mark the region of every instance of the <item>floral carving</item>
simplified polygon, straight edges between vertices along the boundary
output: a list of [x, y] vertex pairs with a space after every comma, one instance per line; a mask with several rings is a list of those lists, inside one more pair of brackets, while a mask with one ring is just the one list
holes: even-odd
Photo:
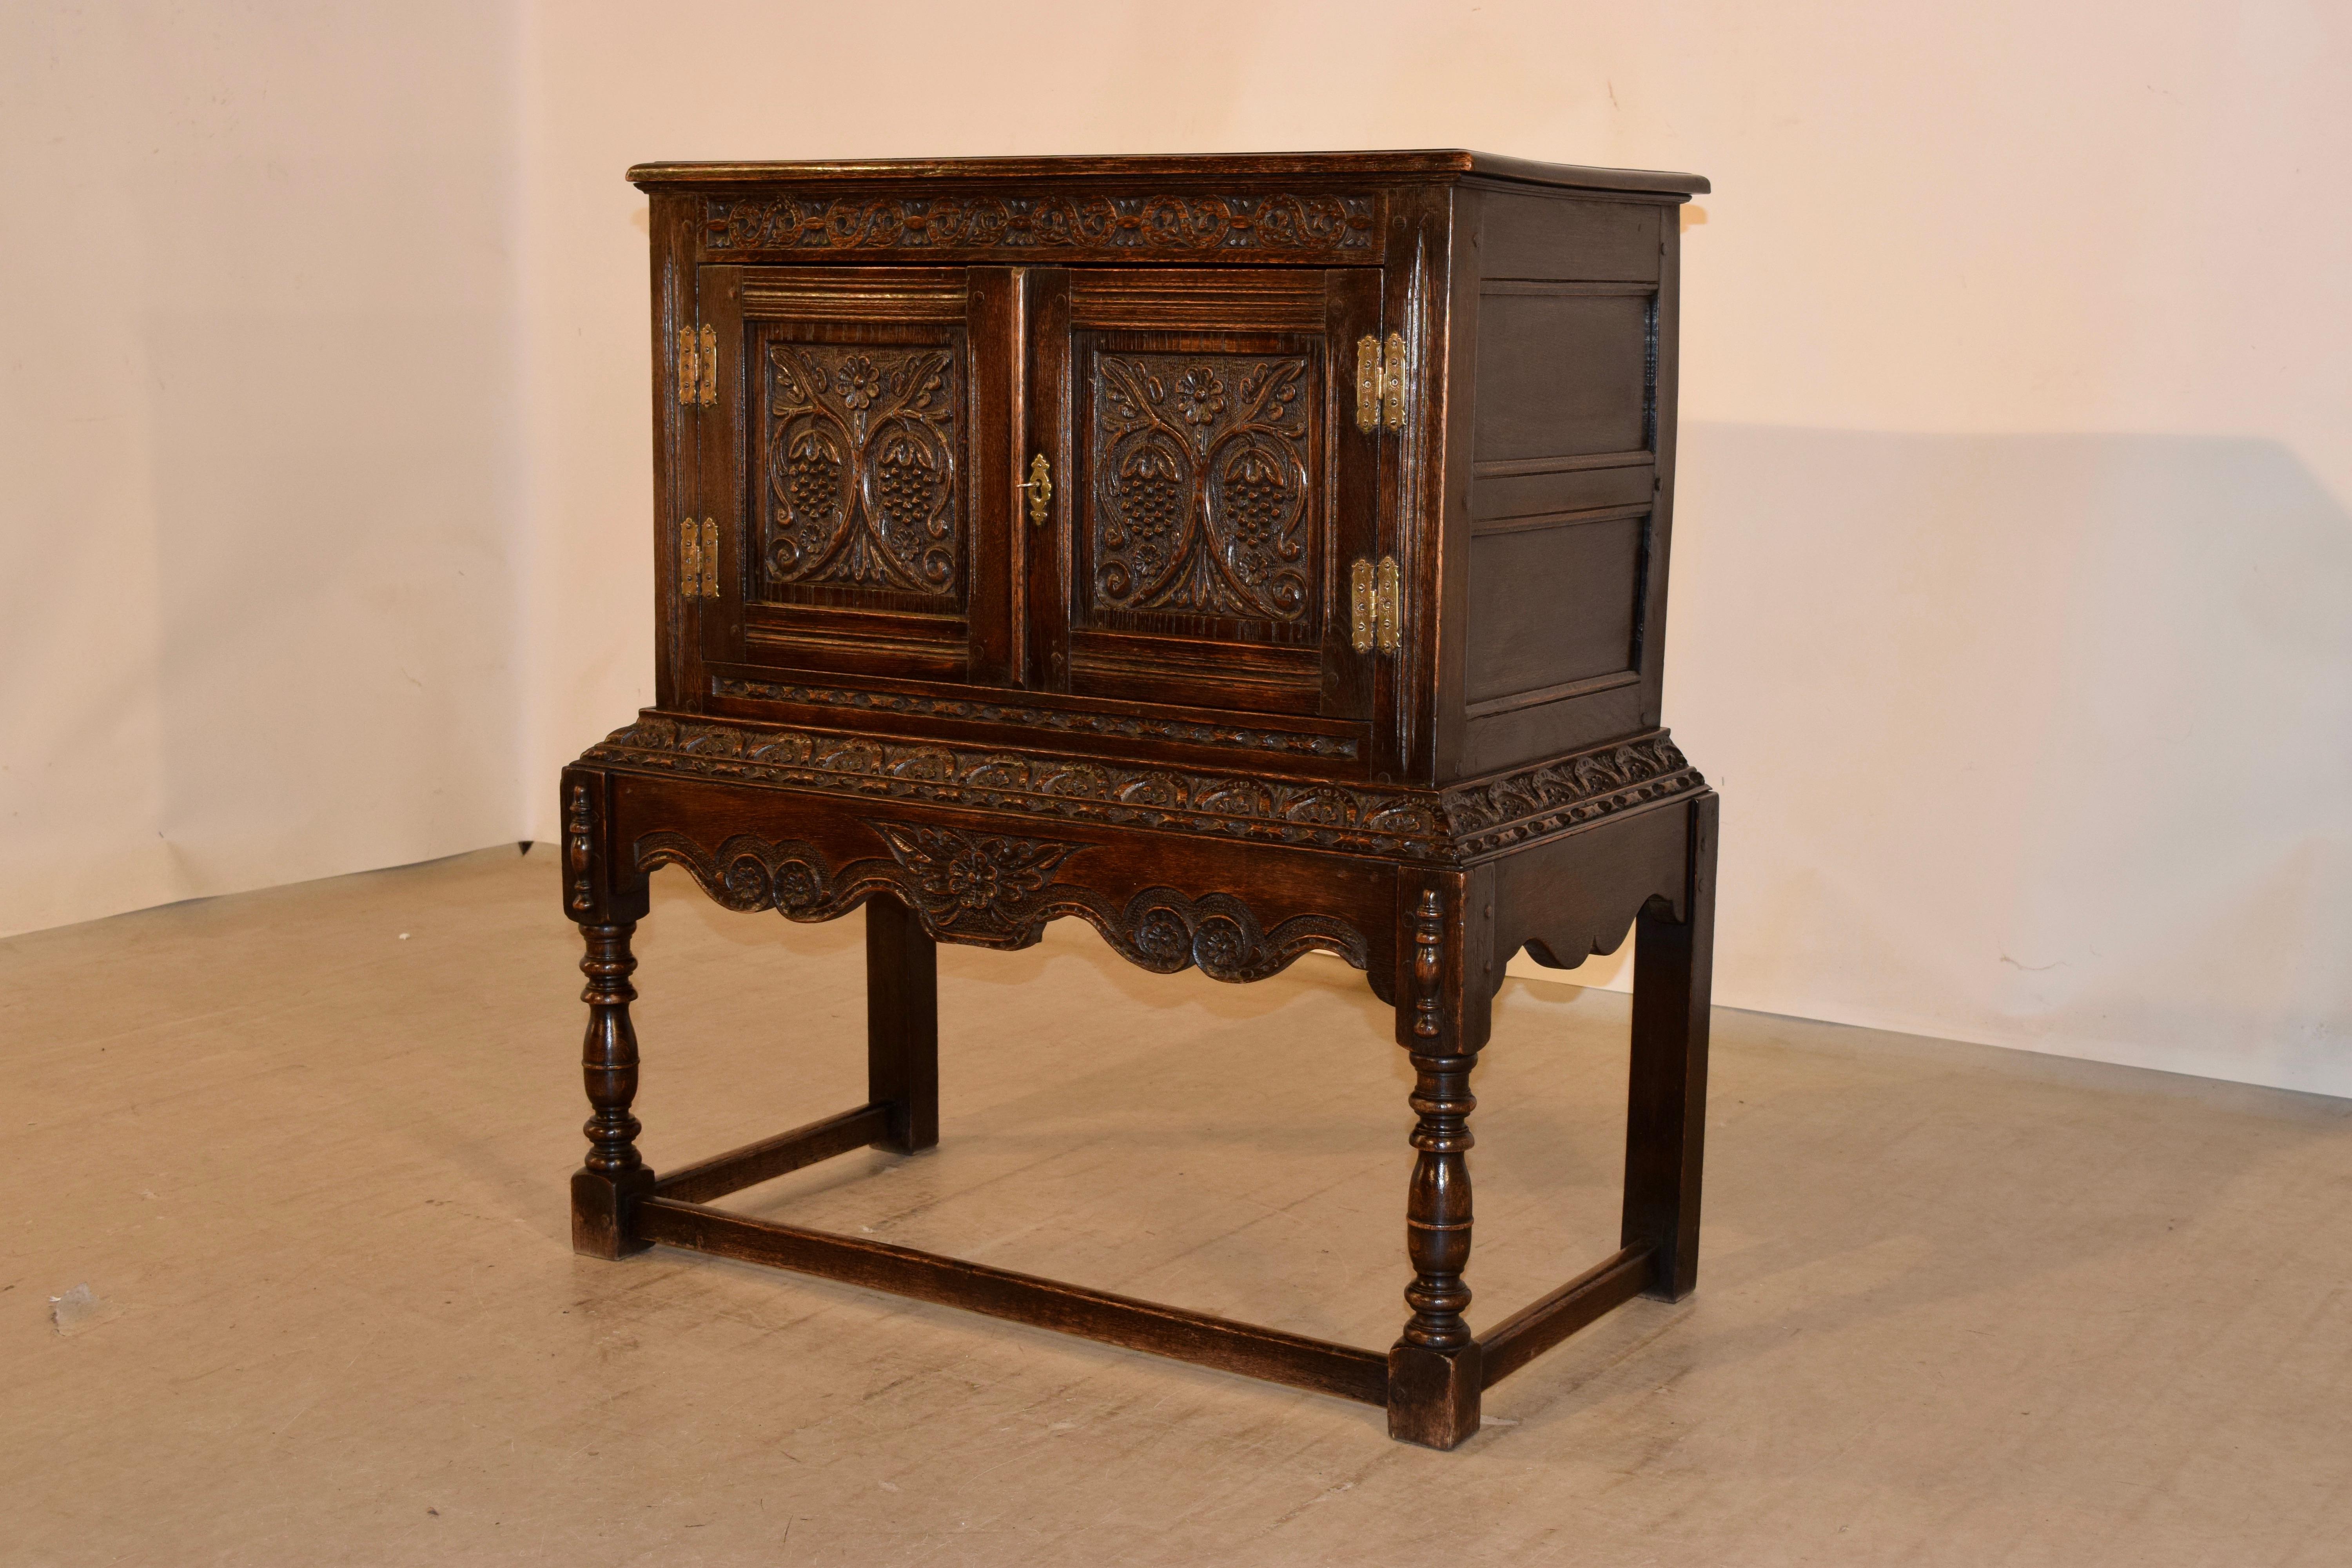
[[1080, 847], [1069, 844], [970, 834], [949, 828], [927, 828], [876, 824], [897, 863], [911, 877], [916, 904], [925, 911], [927, 925], [942, 934], [978, 931], [999, 936], [1016, 931], [1059, 865]]
[[1366, 936], [1342, 920], [1315, 915], [1293, 916], [1267, 931], [1244, 902], [1229, 894], [1212, 893], [1196, 900], [1170, 887], [1147, 888], [1125, 900], [1057, 879], [1064, 864], [1085, 846], [877, 821], [868, 824], [891, 855], [834, 868], [814, 845], [735, 834], [709, 853], [688, 834], [666, 829], [646, 834], [635, 846], [637, 869], [679, 865], [723, 907], [748, 911], [772, 908], [794, 921], [814, 922], [838, 918], [879, 890], [905, 902], [934, 939], [1003, 949], [1034, 945], [1049, 921], [1065, 916], [1085, 919], [1125, 958], [1156, 973], [1173, 973], [1196, 965], [1214, 979], [1243, 983], [1270, 976], [1312, 949], [1333, 952], [1361, 970], [1370, 963]]
[[772, 342], [767, 344], [768, 521], [761, 550], [767, 579], [775, 584], [845, 584], [951, 599], [958, 595], [961, 532], [955, 502], [961, 447], [959, 354], [952, 347], [893, 351]]
[[711, 251], [884, 249], [1192, 251], [1244, 250], [1286, 252], [1369, 251], [1374, 247], [1374, 202], [1370, 196], [1278, 193], [1218, 195], [1106, 195], [1055, 193], [1034, 195], [975, 195], [712, 197], [706, 207], [706, 243]]
[[1310, 558], [1307, 363], [1304, 358], [1097, 354], [1093, 359], [1095, 469], [1098, 477], [1090, 535], [1093, 596], [1097, 610], [1186, 612], [1285, 624], [1305, 621], [1313, 563]]

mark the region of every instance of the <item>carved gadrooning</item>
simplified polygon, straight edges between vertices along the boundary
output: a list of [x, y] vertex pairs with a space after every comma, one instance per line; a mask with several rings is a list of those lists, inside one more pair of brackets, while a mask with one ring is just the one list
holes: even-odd
[[683, 720], [649, 712], [584, 753], [583, 760], [625, 771], [692, 774], [769, 785], [1015, 812], [1020, 815], [1188, 832], [1417, 859], [1458, 859], [1590, 823], [1615, 813], [1705, 787], [1705, 780], [1663, 733], [1441, 793], [1126, 766], [1008, 750], [978, 750], [744, 723]]
[[1444, 819], [1456, 854], [1476, 854], [1580, 825], [1647, 802], [1705, 788], [1705, 781], [1667, 737], [1662, 734], [1600, 749], [1477, 784], [1446, 790], [1441, 797]]
[[945, 249], [1322, 252], [1370, 250], [1375, 237], [1372, 197], [1280, 193], [1210, 195], [1121, 195], [1045, 193], [1026, 195], [991, 195], [713, 197], [706, 205], [706, 247], [716, 251]]
[[646, 834], [635, 846], [638, 870], [677, 864], [726, 908], [748, 911], [772, 908], [799, 922], [834, 920], [879, 891], [906, 903], [933, 939], [1004, 949], [1032, 946], [1054, 919], [1074, 916], [1089, 921], [1121, 955], [1151, 971], [1170, 973], [1196, 965], [1213, 979], [1243, 983], [1271, 976], [1310, 950], [1330, 950], [1360, 970], [1370, 963], [1367, 938], [1341, 920], [1296, 915], [1267, 931], [1242, 900], [1220, 892], [1195, 900], [1165, 886], [1147, 889], [1121, 902], [1097, 890], [1058, 881], [1062, 868], [1085, 845], [877, 821], [869, 823], [891, 858], [860, 859], [835, 869], [819, 849], [803, 842], [736, 834], [710, 853], [686, 834], [667, 829]]
[[1290, 625], [1305, 618], [1312, 574], [1308, 510], [1310, 384], [1306, 358], [1201, 354], [1097, 354], [1092, 359], [1093, 415], [1092, 587], [1097, 609], [1181, 612]]
[[1169, 741], [1210, 747], [1351, 760], [1359, 754], [1358, 742], [1349, 737], [1306, 731], [1156, 719], [1131, 713], [1042, 708], [1013, 703], [917, 695], [786, 681], [762, 681], [719, 676], [710, 685], [714, 696], [1020, 725], [1058, 732]]
[[771, 340], [766, 346], [769, 507], [762, 554], [767, 579], [773, 584], [843, 584], [954, 600], [958, 594], [963, 540], [956, 497], [962, 441], [960, 356], [952, 346], [918, 348], [807, 344]]

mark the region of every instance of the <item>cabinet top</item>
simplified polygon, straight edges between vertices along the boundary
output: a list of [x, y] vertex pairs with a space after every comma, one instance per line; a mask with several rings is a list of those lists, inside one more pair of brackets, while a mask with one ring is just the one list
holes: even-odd
[[1271, 176], [1405, 177], [1420, 179], [1475, 175], [1557, 187], [1682, 195], [1706, 195], [1712, 188], [1705, 177], [1681, 173], [1622, 170], [1545, 163], [1465, 150], [1094, 156], [985, 157], [791, 162], [656, 162], [632, 166], [626, 177], [640, 187], [853, 183], [985, 179], [1085, 178], [1209, 179]]

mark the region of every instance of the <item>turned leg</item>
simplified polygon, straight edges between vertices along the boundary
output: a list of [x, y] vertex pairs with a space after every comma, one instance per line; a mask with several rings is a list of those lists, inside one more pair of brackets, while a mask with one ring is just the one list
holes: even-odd
[[641, 1123], [629, 1112], [638, 1084], [638, 1049], [627, 1006], [637, 995], [628, 979], [636, 965], [629, 943], [636, 922], [582, 925], [587, 951], [580, 967], [589, 979], [583, 996], [592, 1009], [583, 1044], [583, 1078], [593, 1113], [583, 1128], [591, 1145], [583, 1168], [572, 1178], [572, 1229], [575, 1252], [609, 1259], [647, 1248], [632, 1236], [629, 1209], [653, 1185], [654, 1174], [645, 1167], [634, 1142]]
[[1413, 1313], [1390, 1354], [1389, 1406], [1391, 1436], [1424, 1446], [1451, 1449], [1479, 1426], [1482, 1373], [1479, 1350], [1463, 1316], [1472, 1297], [1463, 1279], [1472, 1242], [1472, 1196], [1466, 1153], [1474, 1141], [1465, 1121], [1475, 1104], [1468, 1082], [1478, 1047], [1460, 1034], [1460, 963], [1446, 962], [1449, 927], [1444, 897], [1432, 889], [1420, 895], [1411, 913], [1412, 976], [1408, 1047], [1416, 1077], [1410, 1102], [1418, 1118], [1410, 1141], [1418, 1152], [1408, 1194], [1407, 1253], [1415, 1276], [1403, 1294]]
[[938, 1020], [936, 943], [925, 933], [914, 911], [895, 899], [877, 894], [866, 904], [869, 1103], [890, 1105], [889, 1136], [871, 1146], [908, 1153], [935, 1146], [938, 1141]]
[[1664, 900], [1656, 900], [1638, 917], [1636, 938], [1622, 1246], [1653, 1245], [1659, 1254], [1650, 1296], [1680, 1300], [1694, 1289], [1697, 1258], [1710, 998], [1717, 797], [1708, 794], [1692, 805], [1682, 921], [1675, 921]]

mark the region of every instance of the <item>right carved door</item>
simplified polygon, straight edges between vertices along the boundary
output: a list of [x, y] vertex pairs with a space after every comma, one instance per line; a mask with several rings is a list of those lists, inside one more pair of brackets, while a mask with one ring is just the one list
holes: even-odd
[[1354, 563], [1376, 556], [1381, 429], [1363, 429], [1352, 414], [1354, 345], [1380, 332], [1380, 276], [1373, 268], [1119, 268], [1034, 270], [1026, 352], [1026, 462], [1043, 455], [1060, 490], [1030, 536], [1027, 605], [1032, 679], [1047, 689], [1118, 700], [1358, 720], [1370, 715], [1373, 661], [1351, 647], [1349, 574]]

